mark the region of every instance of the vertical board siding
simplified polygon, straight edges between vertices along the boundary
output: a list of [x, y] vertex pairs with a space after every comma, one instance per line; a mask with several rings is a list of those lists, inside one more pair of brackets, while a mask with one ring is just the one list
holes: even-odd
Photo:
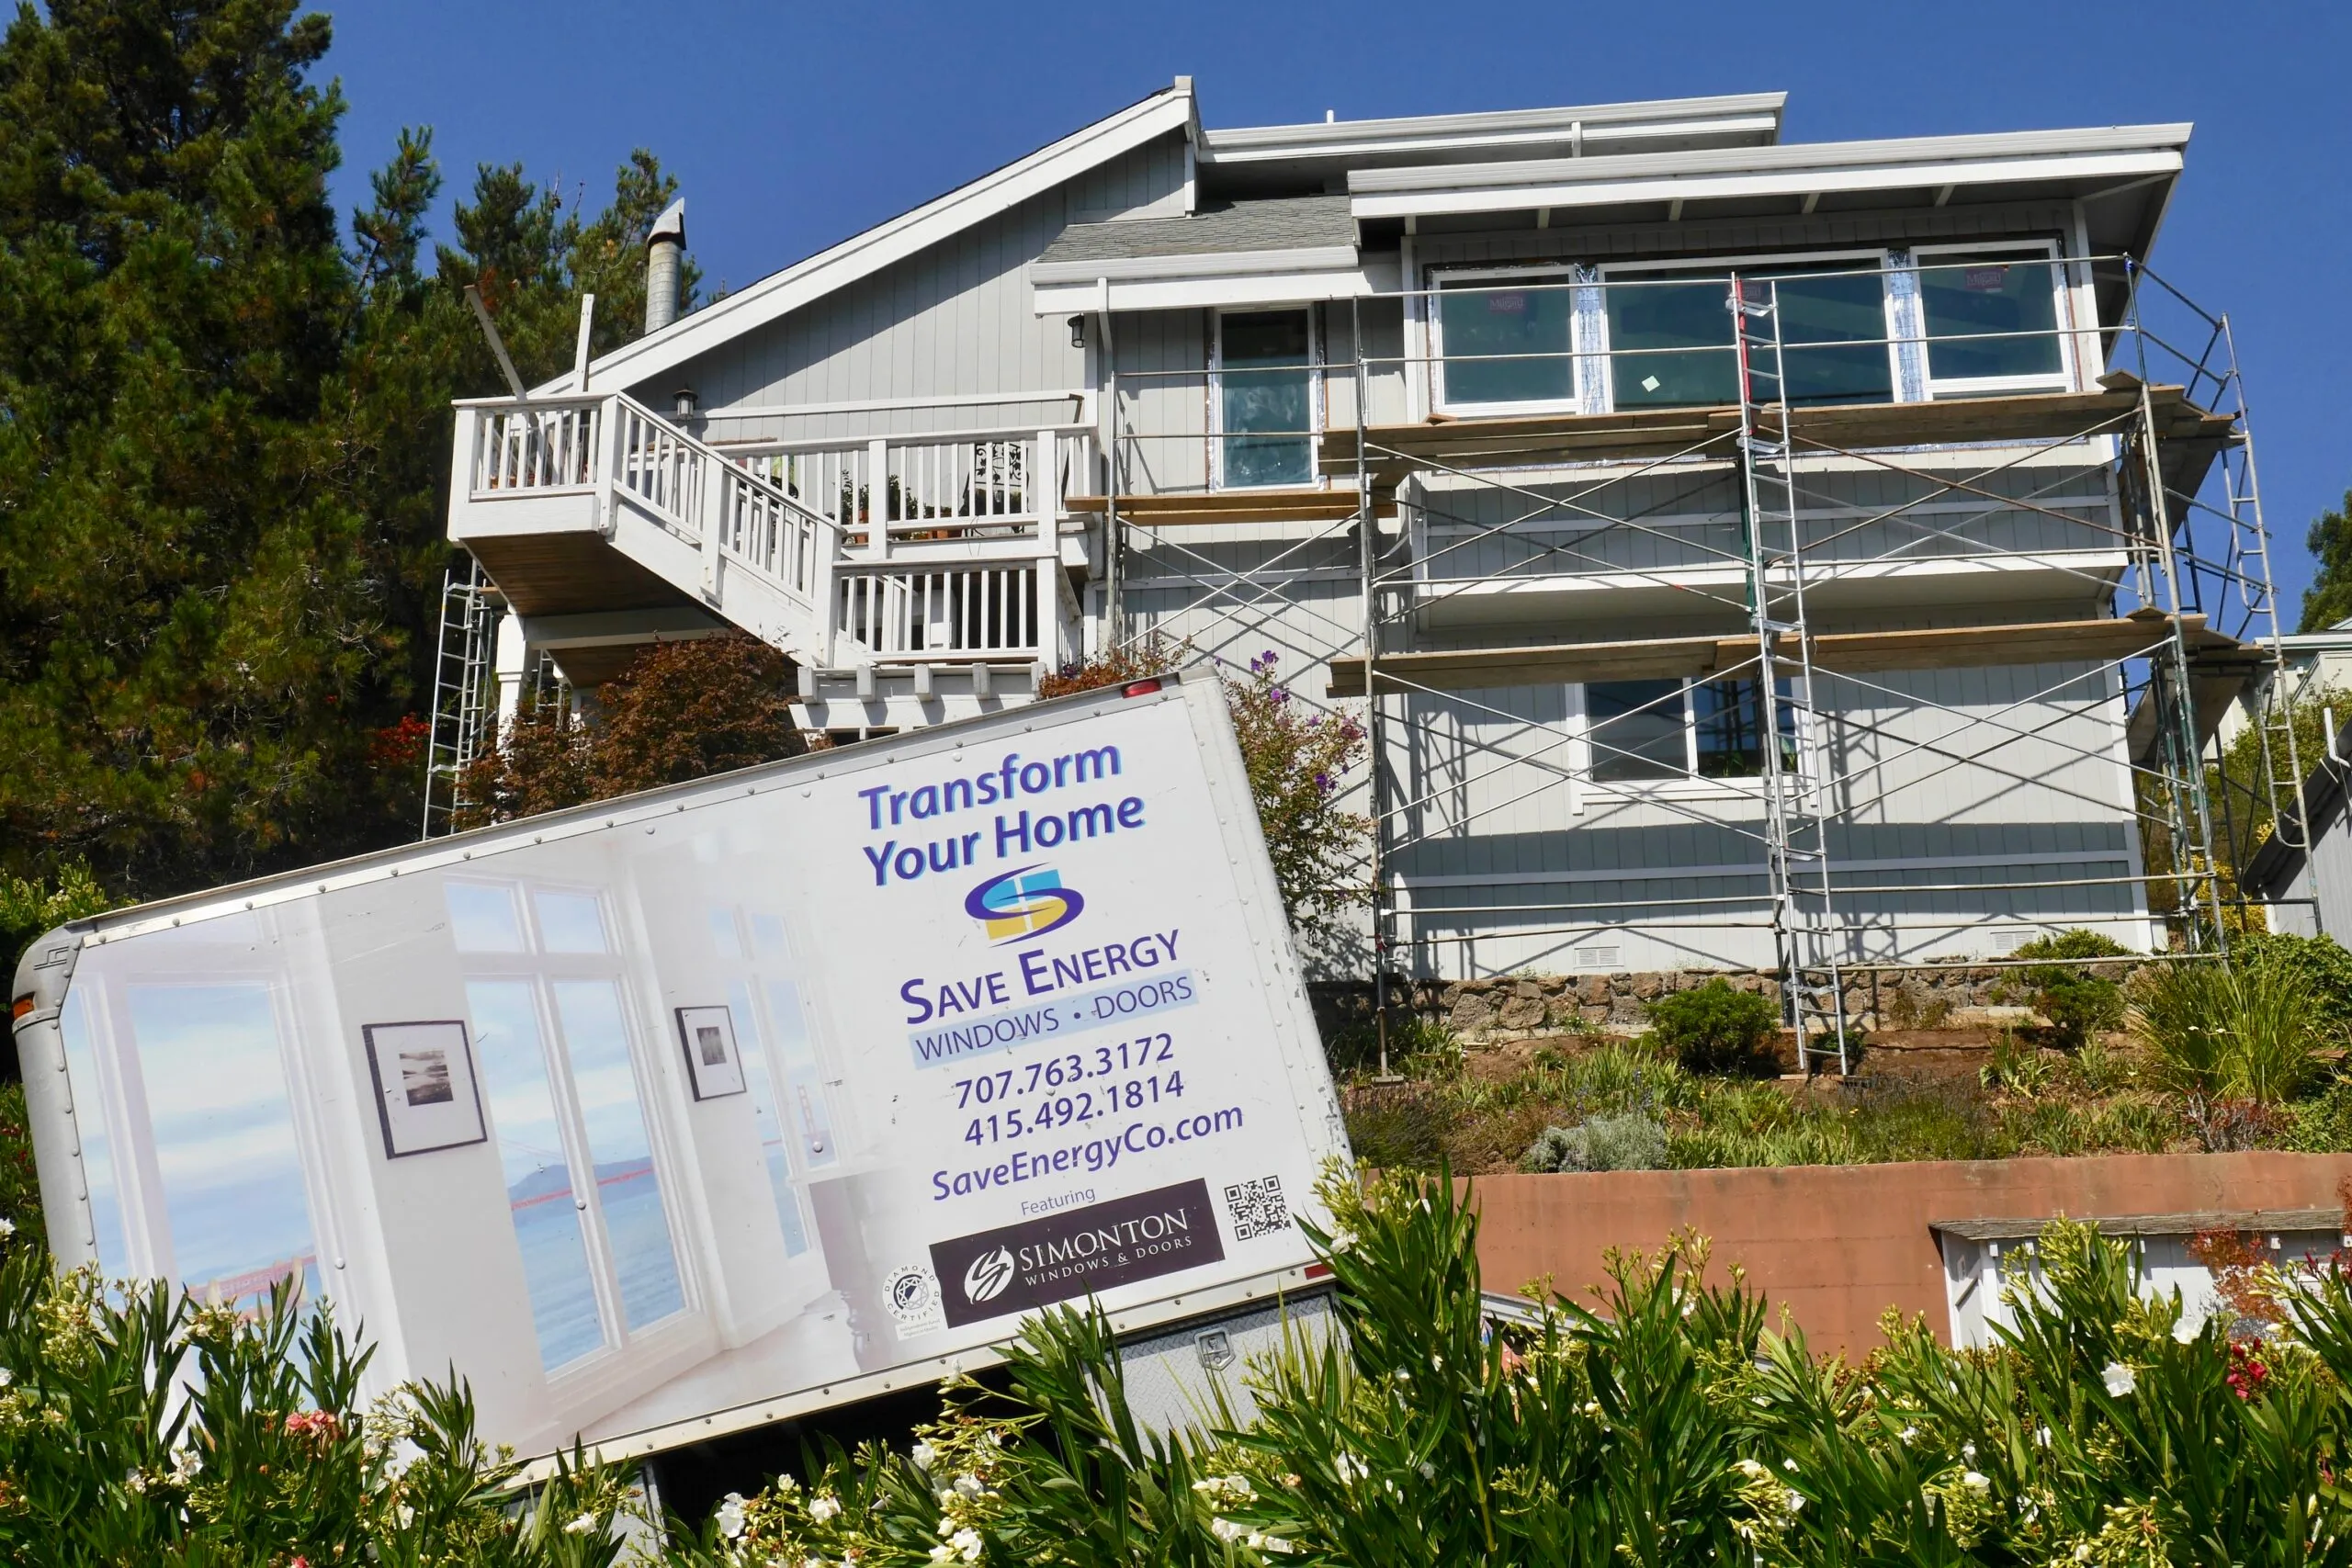
[[1086, 381], [1086, 351], [1072, 346], [1060, 316], [1037, 317], [1025, 268], [1079, 211], [1129, 210], [1182, 194], [1184, 140], [1173, 132], [1038, 197], [719, 347], [632, 393], [665, 408], [674, 386], [695, 386], [718, 440], [775, 440], [1013, 425], [1036, 418], [1069, 419], [1070, 404], [1046, 403], [899, 411], [888, 416], [855, 414], [729, 420], [727, 409], [1077, 389]]

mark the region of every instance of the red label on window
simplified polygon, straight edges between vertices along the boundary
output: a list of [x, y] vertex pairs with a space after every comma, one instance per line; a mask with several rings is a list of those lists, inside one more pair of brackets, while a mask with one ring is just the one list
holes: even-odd
[[1963, 287], [1967, 291], [1997, 292], [2004, 288], [2009, 268], [2005, 265], [1973, 266], [1964, 269]]
[[1523, 315], [1527, 310], [1527, 299], [1525, 294], [1519, 292], [1491, 293], [1487, 296], [1488, 313], [1517, 315]]

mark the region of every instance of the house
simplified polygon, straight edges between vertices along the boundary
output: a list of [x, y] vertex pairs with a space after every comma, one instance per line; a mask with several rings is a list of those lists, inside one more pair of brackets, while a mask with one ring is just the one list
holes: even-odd
[[[2214, 575], [2261, 536], [2244, 485], [2192, 510], [2244, 457], [2227, 335], [2147, 328], [2176, 298], [2144, 270], [2190, 137], [2182, 124], [1815, 143], [1782, 141], [1782, 94], [1213, 130], [1186, 77], [1168, 88], [529, 391], [458, 406], [449, 530], [488, 576], [459, 595], [444, 648], [460, 697], [495, 662], [507, 697], [544, 660], [582, 686], [611, 676], [645, 641], [741, 626], [791, 656], [808, 728], [853, 741], [1030, 700], [1040, 671], [1143, 644], [1238, 663], [1269, 649], [1298, 699], [1366, 716], [1374, 763], [1352, 785], [1379, 825], [1363, 882], [1389, 971], [1441, 979], [1511, 972], [1726, 967], [1778, 973], [1807, 1028], [1838, 1029], [1847, 969], [1992, 957], [2050, 930], [2087, 925], [2144, 948], [2183, 934], [2215, 899], [2199, 754], [2262, 660], [2267, 581]], [[452, 700], [434, 755], [445, 773], [494, 704]], [[2177, 852], [2149, 863], [2143, 822], [2160, 821]], [[2221, 625], [2222, 581], [2254, 608]]]
[[2310, 767], [2295, 795], [2278, 805], [2261, 841], [2244, 861], [2240, 877], [2245, 896], [2262, 907], [2269, 931], [2304, 937], [2330, 936], [2340, 942], [2352, 935], [2352, 824], [2346, 819], [2346, 783], [2352, 773], [2352, 724], [2325, 728], [2327, 754], [2301, 760]]

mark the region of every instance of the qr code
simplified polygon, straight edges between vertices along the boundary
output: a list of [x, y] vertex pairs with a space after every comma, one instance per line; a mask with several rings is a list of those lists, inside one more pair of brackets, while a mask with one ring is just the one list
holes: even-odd
[[1288, 1229], [1291, 1222], [1279, 1177], [1269, 1176], [1229, 1185], [1224, 1189], [1226, 1206], [1234, 1225], [1236, 1241], [1246, 1241]]

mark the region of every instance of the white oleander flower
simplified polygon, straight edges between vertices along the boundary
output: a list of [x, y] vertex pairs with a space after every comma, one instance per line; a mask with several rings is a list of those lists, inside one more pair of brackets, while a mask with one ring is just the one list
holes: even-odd
[[0, 1241], [6, 1241], [13, 1238], [17, 1228], [14, 1222], [5, 1218], [0, 1218]]
[[1736, 1461], [1735, 1468], [1751, 1482], [1758, 1481], [1767, 1477], [1770, 1472], [1761, 1463], [1751, 1458], [1744, 1458]]
[[774, 1487], [776, 1492], [788, 1495], [797, 1491], [799, 1483], [795, 1477], [788, 1473], [777, 1475]]
[[2176, 1321], [2172, 1330], [2172, 1337], [2180, 1344], [2187, 1345], [2194, 1342], [2201, 1334], [2201, 1327], [2192, 1325], [2188, 1318], [2184, 1317]]
[[1286, 1539], [1272, 1535], [1254, 1532], [1247, 1538], [1246, 1544], [1255, 1550], [1271, 1554], [1287, 1554], [1296, 1551], [1295, 1545]]
[[2136, 1388], [2136, 1375], [2131, 1368], [2120, 1362], [2110, 1362], [2102, 1370], [2101, 1376], [2108, 1393], [2113, 1397], [2121, 1398], [2132, 1394]]
[[966, 1472], [957, 1476], [954, 1483], [954, 1491], [967, 1498], [977, 1498], [984, 1492], [984, 1484], [976, 1474]]
[[926, 1441], [918, 1441], [911, 1450], [910, 1456], [911, 1461], [919, 1470], [929, 1471], [936, 1458], [936, 1450]]
[[563, 1527], [564, 1532], [576, 1535], [586, 1535], [595, 1530], [599, 1525], [596, 1517], [593, 1512], [584, 1512], [567, 1522]]
[[1230, 1543], [1247, 1535], [1247, 1527], [1222, 1517], [1213, 1517], [1209, 1527], [1213, 1535], [1221, 1541]]
[[967, 1528], [957, 1531], [950, 1540], [949, 1543], [966, 1562], [978, 1562], [983, 1552], [983, 1540], [976, 1530]]
[[723, 1499], [715, 1516], [721, 1535], [730, 1540], [740, 1537], [744, 1530], [746, 1520], [744, 1498], [738, 1493], [729, 1492]]
[[1914, 1425], [1907, 1425], [1897, 1434], [1898, 1440], [1906, 1445], [1914, 1443], [1918, 1436], [1918, 1428]]
[[1335, 1461], [1335, 1471], [1342, 1484], [1350, 1484], [1367, 1476], [1368, 1471], [1363, 1462], [1351, 1454], [1342, 1451]]
[[1963, 1441], [1961, 1451], [1963, 1459], [1973, 1462], [1977, 1456], [1977, 1449], [1973, 1440]]
[[0, 1366], [0, 1389], [4, 1389], [13, 1384], [14, 1379], [13, 1373], [7, 1369]]
[[2046, 1450], [2052, 1446], [2053, 1435], [2051, 1427], [2044, 1426], [2037, 1429], [2036, 1438], [2038, 1445]]
[[822, 1494], [812, 1498], [807, 1508], [811, 1518], [820, 1523], [828, 1522], [842, 1514], [842, 1506], [837, 1498], [829, 1494]]
[[1801, 1511], [1805, 1500], [1804, 1495], [1793, 1489], [1788, 1489], [1784, 1495], [1784, 1503], [1787, 1509], [1792, 1514]]
[[1962, 1480], [1963, 1484], [1976, 1491], [1988, 1491], [1991, 1483], [1986, 1476], [1973, 1470], [1969, 1470], [1963, 1473]]
[[1425, 1481], [1433, 1481], [1437, 1472], [1436, 1468], [1432, 1462], [1425, 1460], [1417, 1465], [1417, 1471]]
[[1797, 1462], [1792, 1458], [1786, 1458], [1783, 1461], [1783, 1469], [1793, 1473], [1799, 1469]]

